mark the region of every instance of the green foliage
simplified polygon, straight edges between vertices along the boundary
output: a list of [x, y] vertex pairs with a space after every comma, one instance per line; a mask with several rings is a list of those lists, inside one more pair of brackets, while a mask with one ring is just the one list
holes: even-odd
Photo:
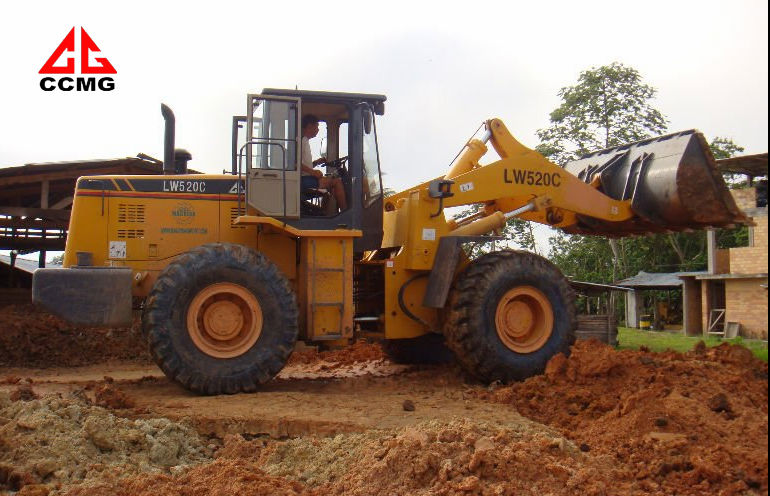
[[709, 145], [716, 160], [730, 158], [744, 151], [744, 148], [734, 143], [731, 138], [719, 137], [715, 137]]
[[[519, 219], [513, 218], [508, 221], [502, 231], [498, 235], [503, 236], [505, 240], [497, 242], [470, 244], [463, 245], [466, 253], [470, 258], [476, 258], [482, 254], [503, 248], [513, 248], [522, 249], [537, 253], [537, 249], [533, 230], [532, 229], [532, 223]], [[453, 217], [457, 220], [473, 215], [481, 209], [481, 205], [476, 204], [470, 206]]]
[[644, 83], [638, 71], [617, 62], [582, 72], [576, 85], [562, 88], [558, 93], [563, 103], [550, 114], [550, 127], [536, 131], [541, 142], [536, 150], [561, 165], [591, 151], [633, 142], [663, 133], [666, 129], [666, 120], [662, 113], [651, 106], [649, 102], [655, 95], [656, 89]]
[[592, 236], [571, 235], [559, 232], [550, 238], [550, 258], [562, 271], [567, 277], [580, 281], [600, 283], [612, 282], [613, 256], [610, 247], [606, 240], [598, 237]]
[[[717, 160], [731, 158], [737, 154], [746, 150], [741, 146], [737, 145], [731, 138], [721, 137], [715, 137], [709, 144], [712, 153]], [[749, 186], [742, 174], [727, 173], [722, 173], [730, 189], [735, 189]]]
[[739, 226], [732, 229], [723, 229], [717, 230], [717, 249], [724, 249], [741, 247], [745, 247], [749, 246], [749, 231], [747, 226]]
[[643, 237], [617, 239], [622, 262], [618, 267], [614, 267], [614, 256], [610, 246], [606, 239], [600, 237], [572, 235], [560, 233], [551, 238], [551, 247], [550, 258], [566, 275], [580, 281], [603, 283], [609, 283], [635, 275], [640, 271], [653, 272], [675, 272], [705, 270], [707, 263], [705, 232], [662, 234]]

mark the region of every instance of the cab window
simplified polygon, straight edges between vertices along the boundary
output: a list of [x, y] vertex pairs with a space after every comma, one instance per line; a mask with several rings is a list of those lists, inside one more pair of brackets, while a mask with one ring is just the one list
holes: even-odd
[[374, 126], [371, 126], [368, 133], [365, 130], [363, 138], [363, 181], [362, 185], [363, 193], [363, 206], [368, 206], [381, 195], [380, 173], [376, 137]]

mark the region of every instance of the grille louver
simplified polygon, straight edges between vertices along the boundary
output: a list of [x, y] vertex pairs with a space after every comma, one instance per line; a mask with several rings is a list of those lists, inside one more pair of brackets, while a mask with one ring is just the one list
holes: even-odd
[[145, 223], [145, 205], [141, 204], [118, 204], [118, 222], [123, 223]]

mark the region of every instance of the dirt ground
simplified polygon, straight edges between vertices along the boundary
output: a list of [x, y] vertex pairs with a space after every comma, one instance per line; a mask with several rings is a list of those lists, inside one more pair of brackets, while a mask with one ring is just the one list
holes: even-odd
[[377, 344], [358, 343], [345, 351], [296, 351], [280, 375], [256, 394], [198, 397], [167, 380], [150, 360], [138, 330], [82, 330], [23, 306], [0, 309], [0, 493], [27, 495], [393, 495], [768, 495], [768, 367], [743, 348], [726, 345], [711, 349], [699, 347], [686, 354], [618, 351], [596, 342], [578, 342], [569, 358], [559, 355], [550, 362], [546, 374], [521, 383], [487, 386], [471, 380], [455, 365], [407, 367], [389, 362]]

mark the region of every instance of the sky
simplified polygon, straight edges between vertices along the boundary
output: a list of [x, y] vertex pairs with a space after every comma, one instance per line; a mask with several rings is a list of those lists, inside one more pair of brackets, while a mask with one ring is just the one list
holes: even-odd
[[[443, 174], [459, 149], [484, 119], [498, 116], [525, 146], [537, 146], [536, 130], [547, 127], [549, 113], [559, 105], [558, 89], [575, 84], [581, 71], [616, 61], [635, 68], [658, 92], [653, 104], [668, 118], [670, 131], [698, 128], [708, 137], [730, 137], [749, 154], [768, 151], [768, 1], [665, 1], [415, 2], [222, 2], [180, 3], [138, 0], [130, 2], [5, 2], [0, 23], [3, 73], [0, 82], [0, 168], [40, 162], [124, 157], [144, 153], [162, 159], [163, 131], [160, 102], [170, 105], [176, 116], [176, 145], [192, 152], [191, 168], [215, 174], [230, 167], [231, 116], [245, 114], [246, 95], [270, 87], [386, 94], [386, 113], [377, 122], [381, 161], [386, 186], [397, 190]], [[83, 27], [116, 69], [114, 92], [42, 92], [38, 71], [72, 27]]]

